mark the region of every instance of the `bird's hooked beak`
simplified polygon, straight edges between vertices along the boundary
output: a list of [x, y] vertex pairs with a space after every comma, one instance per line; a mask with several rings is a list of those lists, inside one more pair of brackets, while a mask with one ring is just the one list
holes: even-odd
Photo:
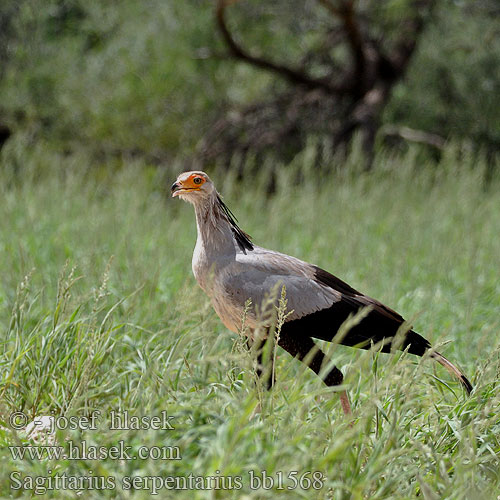
[[180, 184], [176, 182], [174, 182], [171, 187], [172, 198], [178, 195], [181, 188]]
[[194, 173], [188, 176], [181, 176], [172, 184], [171, 189], [172, 197], [174, 197], [196, 191], [201, 191], [201, 187], [204, 183], [205, 179], [198, 174]]
[[174, 197], [194, 191], [198, 191], [200, 190], [199, 186], [194, 185], [190, 185], [193, 184], [185, 181], [175, 181], [171, 187], [172, 198], [173, 197]]

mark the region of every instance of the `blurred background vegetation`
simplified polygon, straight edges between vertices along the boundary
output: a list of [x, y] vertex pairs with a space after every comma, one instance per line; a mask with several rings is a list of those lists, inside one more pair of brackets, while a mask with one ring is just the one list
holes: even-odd
[[373, 167], [373, 154], [381, 148], [407, 149], [411, 143], [422, 143], [426, 155], [439, 157], [446, 142], [453, 141], [472, 151], [481, 151], [493, 166], [500, 143], [500, 8], [494, 0], [463, 1], [389, 0], [382, 2], [339, 0], [214, 1], [122, 0], [3, 0], [0, 7], [0, 143], [7, 152], [9, 142], [31, 148], [40, 143], [64, 155], [85, 152], [91, 165], [138, 158], [149, 164], [161, 164], [180, 157], [186, 167], [226, 162], [235, 157], [270, 157], [287, 163], [306, 146], [314, 143], [319, 167], [327, 165], [332, 154], [348, 150], [352, 139], [359, 136], [366, 168]]

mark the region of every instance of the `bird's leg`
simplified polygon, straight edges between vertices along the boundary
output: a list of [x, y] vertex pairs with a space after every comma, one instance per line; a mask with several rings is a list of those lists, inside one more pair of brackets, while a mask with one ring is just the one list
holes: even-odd
[[342, 407], [343, 410], [345, 415], [350, 415], [352, 412], [350, 403], [347, 391], [342, 391], [340, 394], [340, 399]]
[[267, 338], [264, 338], [254, 341], [247, 337], [247, 345], [250, 351], [253, 347], [254, 342], [256, 342], [255, 352], [257, 353], [257, 364], [256, 373], [258, 377], [262, 382], [264, 387], [268, 390], [272, 388], [275, 382], [274, 371], [274, 346], [271, 346], [270, 358], [267, 366], [264, 366], [264, 360], [263, 358], [265, 346], [266, 346]]
[[[306, 336], [300, 337], [282, 332], [278, 344], [281, 347], [294, 357], [296, 357], [301, 361], [306, 363], [309, 368], [319, 376], [323, 363], [329, 361], [321, 349], [314, 342], [311, 338]], [[343, 380], [343, 376], [340, 370], [334, 366], [322, 379], [327, 386], [333, 386], [342, 384]], [[340, 393], [340, 399], [343, 411], [348, 416], [351, 412], [351, 408], [346, 390]]]
[[[262, 380], [264, 386], [268, 391], [272, 388], [275, 382], [274, 371], [274, 345], [271, 345], [271, 349], [269, 355], [269, 359], [264, 361], [264, 354], [266, 346], [267, 338], [265, 338], [258, 341], [259, 343], [257, 347], [257, 373], [258, 377]], [[263, 363], [266, 361], [268, 363]], [[272, 342], [272, 339], [269, 340]]]

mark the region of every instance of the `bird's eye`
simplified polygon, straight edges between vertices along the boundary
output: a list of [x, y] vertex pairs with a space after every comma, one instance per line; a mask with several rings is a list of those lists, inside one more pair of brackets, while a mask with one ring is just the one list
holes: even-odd
[[202, 178], [198, 177], [196, 178], [194, 178], [193, 183], [197, 185], [200, 185], [202, 182]]

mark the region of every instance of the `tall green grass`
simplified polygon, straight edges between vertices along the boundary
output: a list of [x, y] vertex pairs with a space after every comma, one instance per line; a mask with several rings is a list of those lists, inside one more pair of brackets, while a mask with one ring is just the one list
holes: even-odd
[[[223, 327], [192, 277], [190, 262], [195, 239], [193, 208], [168, 197], [168, 187], [180, 168], [173, 164], [160, 171], [132, 163], [108, 176], [104, 167], [89, 171], [84, 157], [63, 158], [41, 146], [31, 149], [11, 146], [0, 163], [0, 258], [3, 266], [0, 287], [0, 438], [1, 450], [0, 496], [30, 496], [31, 492], [12, 489], [11, 471], [20, 471], [21, 476], [116, 476], [116, 490], [84, 492], [87, 498], [147, 498], [152, 491], [121, 489], [123, 476], [242, 476], [242, 490], [160, 491], [157, 498], [355, 498], [495, 499], [500, 492], [500, 401], [499, 390], [500, 358], [499, 310], [500, 202], [498, 180], [484, 186], [482, 161], [450, 146], [439, 166], [420, 164], [412, 151], [402, 158], [381, 153], [375, 173], [368, 175], [357, 172], [355, 151], [342, 169], [338, 163], [332, 175], [319, 177], [308, 152], [278, 172], [277, 190], [271, 197], [266, 194], [266, 174], [239, 182], [221, 170], [209, 172], [243, 227], [257, 243], [314, 262], [401, 312], [419, 331], [469, 375], [476, 389], [469, 399], [441, 367], [405, 354], [387, 355], [336, 346], [329, 353], [344, 373], [354, 409], [354, 422], [344, 419], [337, 396], [309, 371], [282, 351], [278, 352], [276, 388], [262, 393], [255, 381], [254, 362], [241, 341]], [[69, 440], [109, 447], [122, 440], [136, 452], [139, 446], [179, 446], [182, 460], [14, 460], [7, 446], [33, 443], [20, 431], [14, 432], [7, 426], [10, 413], [22, 410], [30, 419], [39, 415], [88, 415], [97, 408], [103, 414], [99, 431], [60, 430], [56, 441], [67, 448]], [[320, 470], [326, 477], [322, 489], [286, 489], [293, 481], [284, 480], [285, 490], [251, 490], [248, 471], [266, 471], [267, 476]], [[174, 417], [174, 430], [109, 430], [106, 415], [113, 409], [128, 410], [131, 415], [156, 415], [165, 410]], [[52, 498], [76, 498], [76, 491], [62, 490], [44, 493]], [[262, 401], [262, 413], [253, 415], [257, 402]]]

